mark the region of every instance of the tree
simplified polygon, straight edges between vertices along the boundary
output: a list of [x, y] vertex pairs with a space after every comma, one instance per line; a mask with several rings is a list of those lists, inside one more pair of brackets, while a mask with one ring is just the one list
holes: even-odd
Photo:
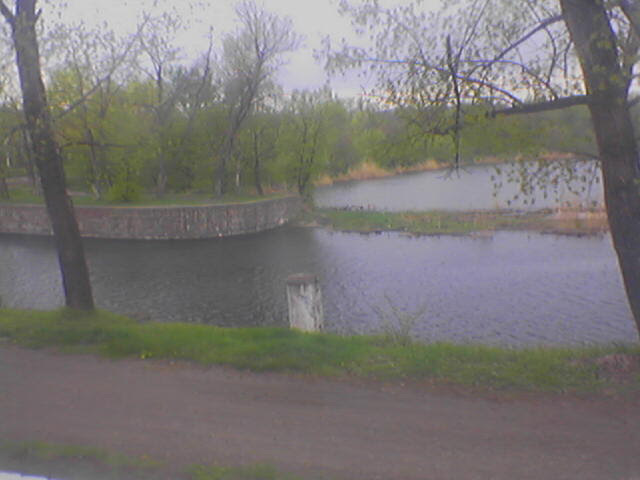
[[41, 73], [39, 49], [36, 31], [36, 24], [40, 16], [40, 11], [36, 12], [36, 0], [16, 0], [13, 12], [2, 0], [0, 0], [0, 11], [11, 27], [23, 100], [23, 108], [35, 162], [39, 171], [46, 206], [51, 222], [59, 260], [66, 303], [68, 307], [83, 310], [92, 310], [94, 305], [89, 275], [83, 247], [71, 200], [66, 191], [66, 183], [62, 157], [56, 141]]
[[154, 122], [153, 135], [155, 142], [155, 182], [157, 194], [162, 196], [165, 192], [168, 179], [167, 137], [166, 133], [170, 125], [179, 93], [175, 84], [171, 85], [168, 81], [168, 77], [175, 73], [177, 68], [176, 63], [181, 53], [180, 49], [174, 45], [175, 38], [184, 28], [181, 18], [176, 14], [165, 11], [158, 15], [147, 17], [141, 37], [142, 50], [145, 54], [150, 64], [150, 68], [141, 67], [145, 74], [154, 82], [155, 94], [153, 101], [147, 106], [152, 110]]
[[[355, 48], [345, 45], [337, 53], [327, 43], [328, 65], [335, 68], [339, 66], [367, 66], [376, 76], [378, 83], [374, 91], [389, 103], [415, 107], [416, 120], [433, 112], [434, 107], [456, 111], [456, 116], [444, 128], [457, 133], [464, 122], [464, 112], [469, 106], [483, 105], [495, 115], [511, 115], [586, 105], [589, 110], [596, 139], [604, 184], [605, 200], [613, 242], [618, 258], [631, 310], [640, 332], [640, 169], [637, 144], [629, 111], [632, 102], [630, 95], [640, 48], [640, 2], [636, 0], [528, 0], [521, 2], [502, 0], [476, 0], [448, 2], [440, 12], [426, 12], [419, 1], [389, 9], [383, 8], [374, 0], [355, 6], [343, 0], [341, 6], [343, 12], [350, 15], [358, 27], [375, 37], [374, 49]], [[443, 128], [438, 123], [440, 117], [428, 117], [425, 131], [436, 131]]]
[[250, 169], [253, 176], [253, 184], [257, 194], [261, 196], [264, 195], [263, 184], [263, 180], [265, 165], [269, 163], [275, 159], [277, 152], [277, 146], [280, 129], [280, 119], [274, 110], [262, 104], [248, 120], [246, 127], [242, 133], [238, 136], [238, 152], [239, 162], [245, 163]]
[[233, 156], [237, 137], [246, 120], [271, 82], [278, 69], [282, 64], [282, 55], [295, 49], [299, 44], [299, 37], [293, 30], [291, 21], [287, 18], [281, 18], [260, 8], [253, 0], [245, 0], [236, 5], [236, 14], [242, 26], [239, 31], [226, 37], [223, 44], [222, 77], [224, 88], [224, 103], [227, 113], [227, 129], [220, 150], [214, 183], [217, 195], [224, 195], [227, 190], [227, 167]]
[[60, 25], [52, 33], [64, 62], [52, 75], [49, 91], [52, 104], [64, 106], [78, 104], [77, 108], [65, 114], [58, 122], [58, 132], [64, 139], [64, 148], [73, 152], [83, 160], [86, 181], [97, 198], [101, 198], [108, 189], [113, 186], [113, 174], [109, 159], [110, 150], [123, 147], [112, 143], [109, 137], [111, 110], [117, 102], [117, 98], [128, 78], [127, 73], [119, 79], [115, 72], [125, 63], [131, 64], [137, 53], [133, 47], [137, 44], [137, 35], [127, 38], [117, 38], [114, 33], [103, 28], [88, 30], [82, 24], [70, 26]]
[[317, 91], [296, 91], [291, 95], [278, 149], [282, 158], [286, 162], [290, 177], [294, 182], [299, 194], [306, 198], [310, 197], [313, 177], [317, 174], [326, 160], [328, 152], [327, 143], [329, 124], [326, 110], [331, 98], [331, 92], [325, 89], [321, 89]]

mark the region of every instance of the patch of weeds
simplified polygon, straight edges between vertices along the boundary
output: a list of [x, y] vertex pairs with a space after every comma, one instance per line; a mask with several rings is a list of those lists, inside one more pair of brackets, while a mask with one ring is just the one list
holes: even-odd
[[413, 331], [417, 323], [422, 320], [427, 310], [426, 304], [421, 305], [416, 311], [409, 311], [400, 307], [393, 302], [389, 296], [384, 295], [388, 308], [384, 309], [376, 305], [371, 307], [381, 322], [382, 337], [390, 344], [404, 346], [408, 346], [414, 343]]
[[207, 466], [196, 466], [189, 470], [190, 480], [302, 480], [302, 478], [279, 472], [273, 467], [266, 465], [253, 465], [255, 466], [235, 467]]

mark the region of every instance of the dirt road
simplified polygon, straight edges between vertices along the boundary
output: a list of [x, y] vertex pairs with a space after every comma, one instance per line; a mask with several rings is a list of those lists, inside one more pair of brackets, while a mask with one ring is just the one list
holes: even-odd
[[640, 400], [582, 399], [566, 396], [530, 396], [514, 398], [483, 398], [430, 387], [349, 383], [275, 374], [258, 374], [156, 361], [118, 360], [27, 350], [0, 344], [0, 438], [16, 441], [41, 441], [93, 446], [133, 455], [149, 454], [177, 467], [217, 462], [226, 465], [266, 462], [282, 470], [314, 477], [376, 480], [475, 479], [605, 479], [640, 480]]

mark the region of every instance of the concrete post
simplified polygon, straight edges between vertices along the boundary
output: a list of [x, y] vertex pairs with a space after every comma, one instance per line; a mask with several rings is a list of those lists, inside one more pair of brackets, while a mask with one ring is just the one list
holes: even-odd
[[322, 304], [321, 291], [318, 279], [315, 275], [309, 274], [294, 274], [287, 277], [287, 297], [290, 327], [304, 331], [312, 332], [322, 330], [324, 321]]

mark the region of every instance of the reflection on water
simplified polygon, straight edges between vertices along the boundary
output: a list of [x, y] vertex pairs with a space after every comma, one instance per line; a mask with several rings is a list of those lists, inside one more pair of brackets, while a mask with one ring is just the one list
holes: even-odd
[[[415, 210], [467, 210], [513, 208], [552, 208], [559, 205], [580, 203], [584, 205], [602, 204], [603, 198], [602, 187], [600, 183], [593, 185], [584, 192], [578, 195], [571, 193], [566, 185], [560, 184], [556, 191], [545, 197], [543, 192], [537, 191], [534, 196], [535, 202], [532, 206], [529, 199], [514, 200], [514, 196], [519, 193], [519, 186], [502, 179], [503, 186], [495, 191], [492, 177], [496, 175], [494, 167], [474, 166], [455, 172], [434, 171], [414, 173], [367, 181], [346, 182], [318, 188], [314, 195], [317, 206], [334, 207], [354, 206], [392, 211]], [[575, 182], [571, 185], [575, 189], [581, 189], [583, 185]], [[584, 171], [588, 167], [581, 167]]]
[[[341, 333], [368, 333], [380, 331], [388, 320], [375, 313], [376, 308], [390, 312], [386, 297], [396, 306], [412, 312], [425, 307], [425, 316], [415, 325], [414, 334], [422, 339], [516, 345], [533, 344], [578, 344], [586, 342], [626, 342], [637, 338], [623, 289], [617, 264], [608, 236], [576, 238], [505, 231], [487, 238], [441, 236], [416, 238], [394, 233], [375, 235], [334, 233], [319, 229], [285, 228], [257, 235], [198, 241], [120, 241], [88, 240], [86, 245], [97, 303], [102, 308], [163, 321], [188, 321], [230, 326], [286, 325], [285, 279], [290, 273], [313, 272], [322, 278], [327, 329]], [[0, 293], [5, 305], [23, 308], [50, 308], [62, 304], [59, 275], [51, 239], [34, 237], [0, 236]]]

